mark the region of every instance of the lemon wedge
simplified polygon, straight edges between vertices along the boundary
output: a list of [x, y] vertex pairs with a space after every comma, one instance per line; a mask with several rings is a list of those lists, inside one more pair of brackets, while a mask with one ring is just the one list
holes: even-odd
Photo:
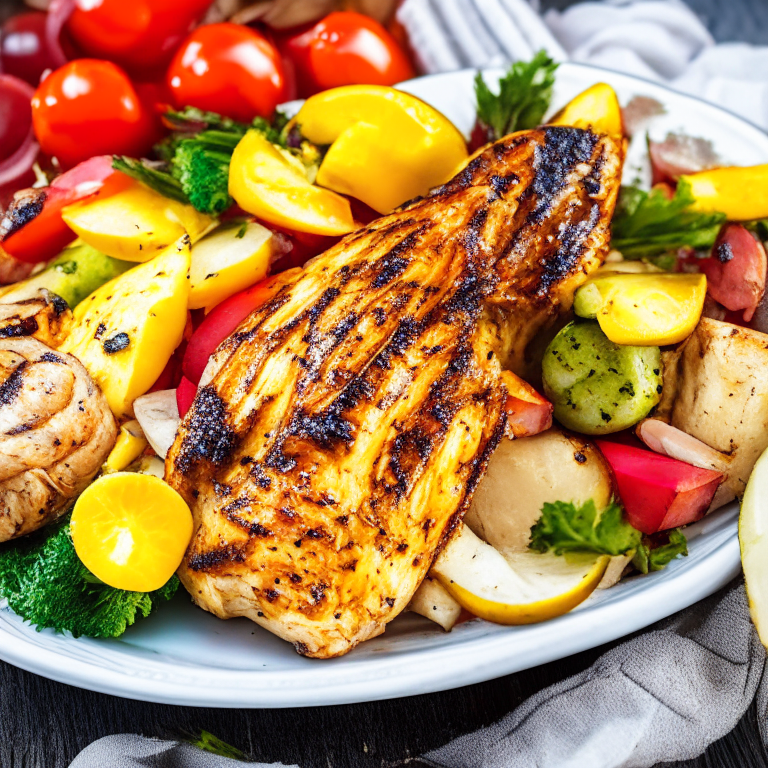
[[747, 485], [741, 508], [739, 524], [739, 536], [743, 569], [751, 615], [762, 643], [768, 648], [768, 449], [761, 456], [755, 465]]
[[475, 535], [465, 525], [436, 560], [431, 573], [437, 577], [453, 597], [467, 610], [479, 617], [495, 623], [513, 625], [537, 623], [565, 614], [585, 600], [599, 584], [610, 560], [609, 556], [592, 554], [561, 556], [531, 552], [510, 552], [505, 556]]

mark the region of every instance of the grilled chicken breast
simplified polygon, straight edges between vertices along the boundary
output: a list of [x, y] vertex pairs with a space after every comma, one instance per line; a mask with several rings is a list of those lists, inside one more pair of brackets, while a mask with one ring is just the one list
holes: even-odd
[[114, 444], [117, 428], [104, 396], [80, 362], [73, 357], [53, 350], [71, 314], [59, 298], [45, 292], [40, 297], [15, 304], [0, 304], [0, 542], [32, 532], [59, 516], [94, 477]]
[[377, 635], [407, 605], [441, 547], [458, 524], [506, 427], [504, 369], [521, 367], [527, 343], [571, 305], [574, 290], [603, 259], [619, 184], [623, 147], [615, 140], [575, 128], [545, 128], [506, 137], [486, 150], [445, 186], [352, 234], [304, 268], [279, 277], [271, 300], [254, 312], [218, 350], [166, 461], [166, 477], [192, 507], [196, 531], [178, 575], [197, 604], [222, 618], [244, 615], [290, 642], [304, 655], [323, 658], [344, 654], [360, 642]]

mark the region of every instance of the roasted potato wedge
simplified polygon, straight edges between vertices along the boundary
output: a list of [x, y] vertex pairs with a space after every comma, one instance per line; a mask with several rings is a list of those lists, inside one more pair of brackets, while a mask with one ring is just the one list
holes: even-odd
[[547, 502], [570, 501], [580, 504], [593, 498], [598, 510], [609, 503], [613, 490], [610, 469], [598, 449], [587, 440], [554, 427], [536, 436], [514, 440], [504, 440], [491, 458], [486, 475], [478, 487], [465, 521], [472, 531], [500, 551], [518, 551], [526, 549], [530, 539], [530, 529], [540, 517], [543, 504]]
[[727, 497], [719, 492], [717, 499], [719, 504], [743, 494], [755, 462], [768, 445], [768, 335], [745, 328], [703, 317], [694, 332], [684, 345], [664, 360], [664, 397], [656, 415], [731, 458], [723, 485], [730, 491]]

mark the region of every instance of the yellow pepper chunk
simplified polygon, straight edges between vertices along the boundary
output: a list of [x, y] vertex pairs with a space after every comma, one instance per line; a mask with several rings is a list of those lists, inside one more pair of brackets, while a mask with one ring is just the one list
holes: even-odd
[[266, 277], [276, 248], [276, 239], [271, 231], [256, 222], [238, 222], [223, 226], [204, 238], [192, 247], [191, 253], [189, 309], [196, 309], [214, 306], [230, 296], [250, 286]]
[[182, 497], [162, 480], [151, 475], [128, 472], [119, 472], [100, 477], [85, 490], [78, 499], [73, 510], [70, 529], [76, 553], [87, 569], [103, 582], [117, 589], [140, 592], [150, 592], [161, 588], [173, 575], [180, 564], [192, 535], [193, 525], [191, 512]]
[[356, 229], [348, 200], [331, 191], [314, 186], [308, 180], [300, 162], [271, 143], [257, 131], [249, 131], [235, 148], [230, 165], [229, 192], [241, 208], [267, 222], [298, 231], [326, 235], [342, 235]]
[[78, 305], [74, 311], [74, 327], [60, 348], [79, 359], [102, 389], [115, 416], [121, 418], [132, 415], [133, 401], [153, 385], [182, 339], [187, 318], [190, 254], [189, 242], [186, 236], [152, 261], [135, 267], [102, 286]]
[[122, 425], [115, 444], [104, 465], [104, 472], [117, 472], [125, 469], [142, 454], [149, 444], [140, 426], [138, 421], [133, 420]]
[[678, 343], [690, 335], [700, 319], [706, 294], [706, 277], [702, 274], [643, 273], [617, 273], [605, 272], [593, 277], [577, 291], [573, 310], [581, 317], [596, 318], [602, 330], [611, 341], [617, 344], [637, 346], [660, 346]]
[[768, 164], [748, 167], [726, 167], [682, 176], [689, 184], [695, 200], [694, 210], [702, 212], [723, 212], [731, 221], [744, 221], [764, 218], [768, 217]]
[[195, 210], [192, 206], [169, 199], [135, 180], [130, 186], [110, 197], [78, 202], [63, 209], [62, 218], [85, 242], [102, 253], [114, 258], [136, 262], [147, 262], [187, 233], [194, 243], [215, 225], [215, 220]]
[[450, 179], [467, 156], [466, 142], [456, 127], [442, 114], [416, 97], [386, 86], [354, 85], [332, 89], [308, 98], [296, 117], [302, 134], [316, 144], [331, 145], [318, 171], [317, 184], [359, 199], [379, 212], [384, 213]]
[[590, 128], [596, 133], [612, 135], [622, 135], [623, 131], [621, 111], [617, 95], [611, 86], [605, 83], [597, 83], [578, 95], [549, 121], [549, 125], [564, 126], [569, 126], [586, 129]]

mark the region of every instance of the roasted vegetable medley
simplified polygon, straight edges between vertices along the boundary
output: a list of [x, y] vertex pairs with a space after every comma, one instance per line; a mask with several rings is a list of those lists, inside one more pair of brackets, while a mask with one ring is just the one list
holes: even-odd
[[[615, 90], [599, 82], [563, 105], [553, 101], [559, 66], [544, 53], [513, 65], [498, 82], [476, 74], [477, 121], [469, 138], [433, 107], [392, 85], [415, 74], [407, 54], [383, 25], [359, 14], [343, 11], [288, 32], [225, 22], [198, 25], [210, 2], [186, 3], [177, 15], [106, 45], [102, 25], [120, 21], [116, 3], [106, 1], [42, 23], [63, 25], [62, 41], [88, 56], [68, 61], [63, 49], [6, 68], [0, 87], [14, 97], [30, 136], [0, 136], [0, 326], [2, 447], [0, 509], [0, 594], [15, 613], [38, 627], [111, 638], [173, 596], [181, 581], [198, 604], [222, 617], [245, 614], [315, 657], [337, 656], [377, 633], [406, 606], [450, 630], [463, 617], [517, 625], [555, 618], [623, 578], [659, 571], [687, 554], [687, 527], [743, 493], [768, 442], [768, 319], [767, 302], [768, 166], [732, 167], [703, 137], [628, 135]], [[647, 142], [647, 184], [619, 186], [628, 143]], [[378, 40], [379, 57], [319, 42], [359, 34]]]

